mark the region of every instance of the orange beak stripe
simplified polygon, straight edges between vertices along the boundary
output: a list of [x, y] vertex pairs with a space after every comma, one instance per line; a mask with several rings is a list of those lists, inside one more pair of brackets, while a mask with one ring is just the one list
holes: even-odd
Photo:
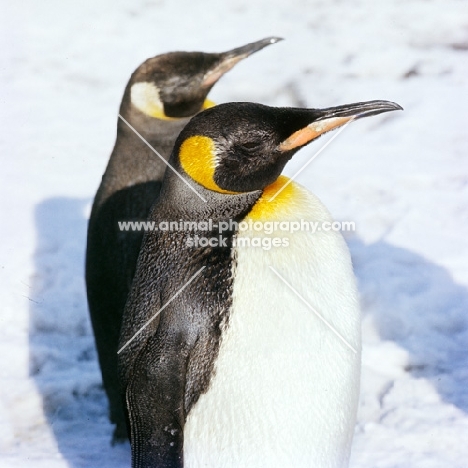
[[280, 144], [278, 148], [281, 151], [288, 151], [304, 145], [323, 134], [339, 127], [354, 119], [354, 117], [333, 117], [326, 119], [317, 121], [312, 123], [306, 127], [297, 131]]

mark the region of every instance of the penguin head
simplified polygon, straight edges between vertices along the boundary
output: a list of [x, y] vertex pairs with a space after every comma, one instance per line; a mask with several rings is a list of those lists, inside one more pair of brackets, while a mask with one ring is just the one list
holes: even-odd
[[222, 53], [182, 52], [174, 52], [161, 55], [146, 60], [133, 74], [127, 86], [128, 105], [149, 117], [164, 120], [173, 120], [190, 117], [202, 110], [214, 106], [212, 102], [206, 99], [209, 92], [219, 78], [232, 68], [240, 61], [267, 46], [282, 40], [276, 37], [271, 37]]
[[200, 113], [191, 120], [180, 134], [174, 148], [173, 161], [187, 177], [209, 190], [227, 194], [235, 194], [262, 190], [277, 180], [286, 164], [297, 151], [326, 133], [353, 120], [403, 108], [397, 104], [386, 101], [369, 101], [322, 109], [275, 108], [253, 103], [228, 103], [217, 106]]

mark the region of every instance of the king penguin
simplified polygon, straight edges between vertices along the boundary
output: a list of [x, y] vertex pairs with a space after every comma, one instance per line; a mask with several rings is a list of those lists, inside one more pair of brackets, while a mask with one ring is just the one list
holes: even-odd
[[[180, 175], [166, 172], [160, 197], [149, 218], [175, 223], [173, 231], [165, 229], [145, 234], [134, 281], [125, 310], [119, 346], [119, 375], [129, 414], [133, 467], [200, 468], [277, 468], [292, 467], [341, 468], [347, 466], [355, 423], [359, 391], [361, 336], [357, 291], [349, 252], [340, 232], [325, 229], [333, 219], [318, 198], [298, 184], [281, 175], [284, 166], [298, 150], [325, 133], [354, 120], [402, 108], [388, 101], [372, 101], [322, 109], [274, 108], [252, 103], [227, 103], [195, 115], [178, 137], [170, 160]], [[286, 235], [281, 224], [305, 221], [325, 226], [314, 233], [306, 229]], [[260, 230], [268, 222], [269, 230]]]
[[119, 231], [118, 221], [146, 221], [150, 208], [159, 194], [161, 183], [166, 167], [165, 161], [169, 158], [175, 139], [191, 117], [203, 109], [215, 105], [206, 99], [210, 90], [220, 77], [241, 60], [271, 44], [278, 42], [280, 38], [270, 37], [223, 53], [179, 52], [168, 53], [146, 60], [132, 75], [126, 87], [121, 104], [117, 128], [117, 139], [92, 207], [88, 228], [86, 259], [86, 281], [88, 302], [104, 387], [109, 401], [111, 422], [116, 424], [113, 441], [125, 440], [127, 436], [126, 419], [118, 387], [117, 366], [117, 346], [123, 311], [134, 273], [143, 233]]

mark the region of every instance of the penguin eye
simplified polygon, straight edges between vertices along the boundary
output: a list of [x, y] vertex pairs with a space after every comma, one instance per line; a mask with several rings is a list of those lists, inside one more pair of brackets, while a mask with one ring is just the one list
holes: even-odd
[[255, 141], [249, 141], [251, 142], [247, 142], [241, 145], [240, 146], [241, 149], [250, 153], [255, 152], [255, 151], [260, 149], [261, 145], [261, 144]]

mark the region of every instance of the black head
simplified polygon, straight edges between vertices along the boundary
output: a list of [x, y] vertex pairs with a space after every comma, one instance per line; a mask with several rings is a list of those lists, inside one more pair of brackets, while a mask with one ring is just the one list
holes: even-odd
[[372, 101], [322, 109], [275, 108], [253, 103], [229, 103], [220, 105], [199, 114], [192, 119], [181, 133], [174, 147], [173, 162], [193, 180], [208, 189], [222, 193], [238, 193], [262, 190], [276, 180], [291, 157], [301, 148], [325, 133], [349, 122], [360, 118], [400, 109], [400, 105], [387, 101]]
[[222, 53], [184, 52], [173, 52], [157, 56], [146, 60], [133, 74], [127, 87], [129, 95], [129, 102], [142, 113], [150, 117], [168, 120], [193, 116], [200, 111], [213, 105], [206, 97], [213, 86], [221, 77], [241, 60], [271, 44], [278, 42], [281, 38], [271, 37]]

